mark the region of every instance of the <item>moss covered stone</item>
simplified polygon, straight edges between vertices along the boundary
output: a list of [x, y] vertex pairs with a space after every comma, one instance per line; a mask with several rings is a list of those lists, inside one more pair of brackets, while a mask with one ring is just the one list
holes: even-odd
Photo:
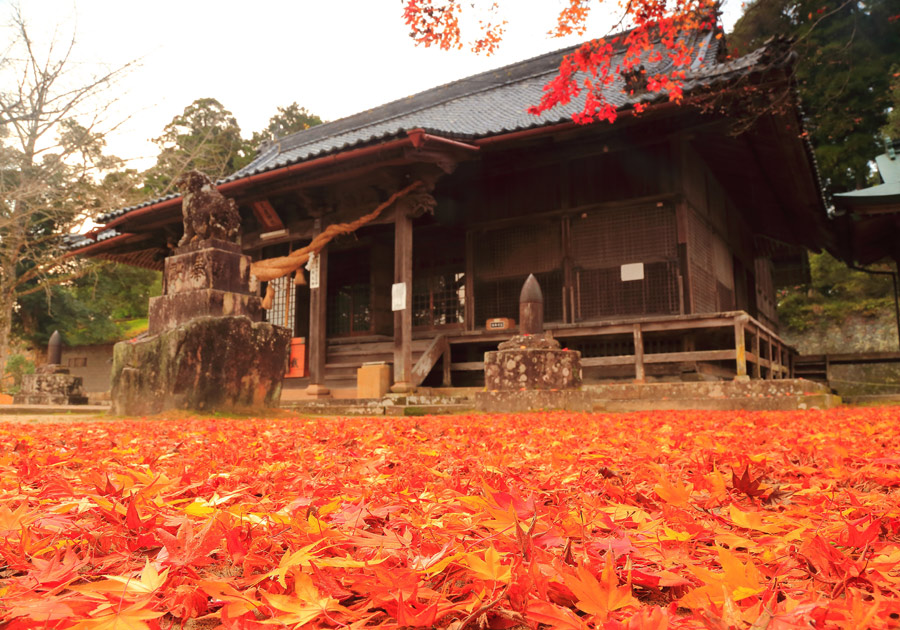
[[169, 409], [208, 411], [225, 411], [275, 406], [279, 400], [291, 334], [287, 329], [264, 322], [254, 322], [243, 316], [200, 317], [142, 340], [115, 344], [112, 373], [112, 410], [117, 414], [134, 415], [154, 414]]

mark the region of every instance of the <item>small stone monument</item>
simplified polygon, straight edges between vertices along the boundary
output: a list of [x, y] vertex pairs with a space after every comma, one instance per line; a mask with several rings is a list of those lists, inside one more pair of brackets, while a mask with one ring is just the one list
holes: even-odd
[[275, 406], [279, 400], [291, 334], [287, 329], [264, 322], [260, 299], [250, 288], [250, 261], [235, 241], [240, 227], [235, 201], [223, 197], [202, 173], [193, 170], [178, 181], [184, 195], [183, 206], [185, 234], [173, 254], [165, 260], [163, 295], [150, 301], [148, 337], [117, 344], [114, 349], [111, 395], [114, 413], [129, 415], [151, 414], [170, 409], [225, 411]]
[[476, 394], [476, 404], [483, 411], [521, 411], [540, 408], [582, 409], [585, 403], [580, 402], [584, 398], [578, 390], [582, 383], [581, 352], [566, 350], [543, 329], [543, 294], [533, 273], [525, 281], [520, 296], [519, 334], [499, 344], [498, 350], [485, 353], [485, 391]]
[[38, 367], [34, 374], [23, 375], [21, 391], [13, 396], [13, 404], [58, 405], [82, 405], [88, 403], [88, 398], [84, 395], [82, 378], [70, 375], [69, 370], [61, 365], [62, 340], [59, 331], [54, 331], [50, 338], [48, 345], [48, 360], [46, 365]]

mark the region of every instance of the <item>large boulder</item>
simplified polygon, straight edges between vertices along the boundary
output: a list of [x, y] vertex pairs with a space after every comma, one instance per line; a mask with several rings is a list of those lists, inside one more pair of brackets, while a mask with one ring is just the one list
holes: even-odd
[[217, 317], [199, 317], [144, 339], [119, 343], [115, 345], [112, 372], [112, 404], [114, 413], [125, 415], [140, 415], [153, 414], [170, 409], [205, 411], [237, 411], [255, 408], [276, 406], [279, 401], [291, 335], [288, 329], [263, 322], [254, 322], [244, 316], [221, 316]]

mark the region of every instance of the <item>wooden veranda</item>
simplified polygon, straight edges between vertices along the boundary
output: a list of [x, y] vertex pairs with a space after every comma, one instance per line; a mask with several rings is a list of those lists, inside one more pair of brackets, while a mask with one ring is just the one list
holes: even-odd
[[[624, 318], [588, 324], [548, 323], [545, 329], [567, 348], [581, 350], [586, 381], [643, 382], [650, 380], [678, 379], [690, 375], [741, 380], [793, 378], [798, 353], [769, 328], [743, 311], [729, 311], [715, 314]], [[483, 386], [483, 353], [510, 337], [513, 331], [457, 330], [434, 336], [426, 332], [412, 333], [412, 386]], [[355, 386], [356, 370], [365, 363], [380, 362], [392, 364], [394, 355], [394, 340], [388, 336], [328, 339], [324, 384], [334, 390], [351, 389]], [[286, 389], [304, 388], [310, 382], [307, 378], [287, 379]]]

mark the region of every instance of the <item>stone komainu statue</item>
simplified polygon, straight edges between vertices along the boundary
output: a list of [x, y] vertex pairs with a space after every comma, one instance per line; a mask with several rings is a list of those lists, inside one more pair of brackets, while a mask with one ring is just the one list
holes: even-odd
[[184, 226], [184, 235], [177, 245], [182, 246], [196, 240], [213, 238], [235, 242], [239, 231], [240, 221], [237, 205], [233, 199], [225, 198], [216, 188], [211, 180], [204, 174], [196, 170], [192, 170], [179, 177], [175, 184], [184, 196], [182, 206]]

